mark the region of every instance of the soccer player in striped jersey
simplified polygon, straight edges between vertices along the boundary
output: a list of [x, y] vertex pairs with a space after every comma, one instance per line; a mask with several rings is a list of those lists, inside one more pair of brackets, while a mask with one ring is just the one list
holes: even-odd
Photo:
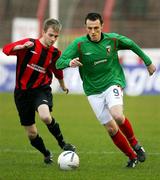
[[51, 115], [52, 107], [52, 93], [50, 85], [52, 81], [53, 73], [58, 80], [60, 85], [60, 86], [64, 92], [68, 93], [68, 89], [65, 85], [63, 78], [63, 70], [56, 70], [55, 64], [61, 53], [59, 49], [55, 48], [53, 45], [56, 41], [59, 35], [61, 28], [61, 24], [55, 19], [46, 19], [43, 25], [42, 36], [38, 39], [27, 38], [5, 45], [3, 48], [3, 52], [7, 55], [13, 55], [17, 56], [16, 77], [16, 84], [14, 94], [15, 103], [19, 114], [21, 124], [24, 128], [26, 132], [32, 146], [34, 147], [44, 155], [44, 161], [46, 164], [50, 164], [53, 162], [52, 155], [51, 151], [48, 150], [45, 145], [42, 138], [39, 134], [35, 122], [35, 112], [37, 111], [41, 120], [45, 123], [47, 127], [50, 132], [56, 139], [60, 147], [64, 150], [70, 150], [75, 151], [75, 147], [70, 144], [65, 142], [61, 131], [59, 125], [56, 121]]
[[105, 127], [115, 145], [127, 156], [128, 156], [129, 160], [126, 167], [133, 168], [137, 165], [138, 161], [143, 162], [145, 161], [146, 157], [144, 149], [140, 144], [137, 139], [135, 135], [131, 124], [128, 118], [124, 116], [123, 109], [123, 89], [126, 83], [124, 73], [118, 58], [118, 50], [129, 49], [138, 55], [144, 62], [150, 75], [154, 73], [156, 69], [149, 57], [145, 54], [137, 44], [130, 39], [124, 36], [114, 33], [102, 33], [103, 25], [103, 20], [100, 14], [96, 13], [90, 13], [86, 16], [85, 21], [87, 35], [76, 38], [64, 51], [61, 56], [56, 63], [56, 68], [61, 69], [68, 67], [79, 67], [79, 71], [81, 78], [83, 82], [83, 88], [86, 95], [93, 110], [101, 124]]

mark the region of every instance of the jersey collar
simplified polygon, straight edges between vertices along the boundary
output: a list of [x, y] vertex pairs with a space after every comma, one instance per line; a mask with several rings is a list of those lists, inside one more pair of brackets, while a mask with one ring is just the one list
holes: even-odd
[[98, 43], [104, 39], [104, 35], [105, 34], [101, 33], [101, 37], [100, 41], [94, 42], [96, 41], [91, 41], [90, 37], [87, 33], [87, 39], [92, 42], [94, 43]]

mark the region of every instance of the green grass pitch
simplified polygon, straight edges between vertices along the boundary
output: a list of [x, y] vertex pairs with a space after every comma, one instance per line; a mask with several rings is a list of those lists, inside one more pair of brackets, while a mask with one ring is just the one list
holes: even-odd
[[52, 113], [59, 123], [63, 132], [66, 141], [74, 144], [77, 148], [77, 152], [80, 158], [80, 167], [74, 171], [63, 171], [58, 168], [57, 161], [58, 155], [62, 152], [55, 140], [50, 134], [45, 126], [37, 116], [36, 118], [37, 126], [39, 130], [39, 134], [42, 136], [47, 147], [53, 152], [55, 163], [50, 166], [43, 164], [43, 158], [41, 154], [32, 148], [27, 139], [23, 128], [20, 126], [18, 117], [13, 98], [13, 94], [9, 93], [0, 93], [0, 180], [159, 180], [160, 178], [160, 109], [160, 96], [144, 96], [132, 97], [124, 96], [125, 115], [130, 118], [136, 135], [145, 148], [147, 153], [147, 161], [138, 165], [135, 169], [129, 169], [125, 168], [127, 159], [115, 146], [103, 128], [96, 119], [91, 109], [85, 96], [81, 95], [70, 95], [54, 94], [54, 104], [53, 113]]

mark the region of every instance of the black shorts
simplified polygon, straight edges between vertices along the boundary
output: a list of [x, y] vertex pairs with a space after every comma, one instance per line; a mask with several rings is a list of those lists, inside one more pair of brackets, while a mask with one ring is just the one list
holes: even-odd
[[36, 112], [39, 105], [43, 104], [47, 104], [49, 107], [50, 111], [52, 111], [52, 94], [51, 89], [48, 85], [47, 87], [39, 88], [31, 90], [21, 90], [15, 89], [14, 94], [15, 103], [19, 114], [20, 120], [21, 125], [27, 126], [31, 125], [35, 123], [35, 112]]

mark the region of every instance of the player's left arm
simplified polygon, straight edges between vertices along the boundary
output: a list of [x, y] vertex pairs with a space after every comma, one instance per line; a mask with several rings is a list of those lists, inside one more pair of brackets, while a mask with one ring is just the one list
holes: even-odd
[[156, 69], [155, 65], [151, 64], [147, 66], [147, 69], [149, 73], [149, 75], [153, 75], [156, 70]]
[[53, 72], [55, 76], [58, 81], [61, 88], [67, 95], [69, 91], [69, 90], [66, 86], [64, 80], [63, 70], [58, 69], [54, 68], [52, 68], [52, 72]]
[[68, 94], [69, 90], [66, 86], [64, 81], [64, 77], [63, 70], [59, 69], [58, 70], [55, 66], [55, 64], [57, 60], [60, 56], [61, 54], [61, 50], [60, 52], [57, 48], [58, 52], [57, 50], [57, 54], [56, 58], [54, 58], [51, 64], [51, 67], [52, 71], [57, 79], [62, 90], [67, 94]]
[[69, 89], [67, 88], [65, 84], [64, 79], [58, 79], [61, 89], [67, 94], [69, 93]]
[[119, 34], [118, 43], [118, 49], [127, 49], [131, 50], [141, 58], [145, 64], [149, 73], [149, 75], [152, 75], [156, 70], [156, 69], [155, 65], [154, 65], [149, 57], [149, 55], [148, 57], [146, 53], [145, 55], [145, 53], [134, 41], [124, 36], [120, 36]]

